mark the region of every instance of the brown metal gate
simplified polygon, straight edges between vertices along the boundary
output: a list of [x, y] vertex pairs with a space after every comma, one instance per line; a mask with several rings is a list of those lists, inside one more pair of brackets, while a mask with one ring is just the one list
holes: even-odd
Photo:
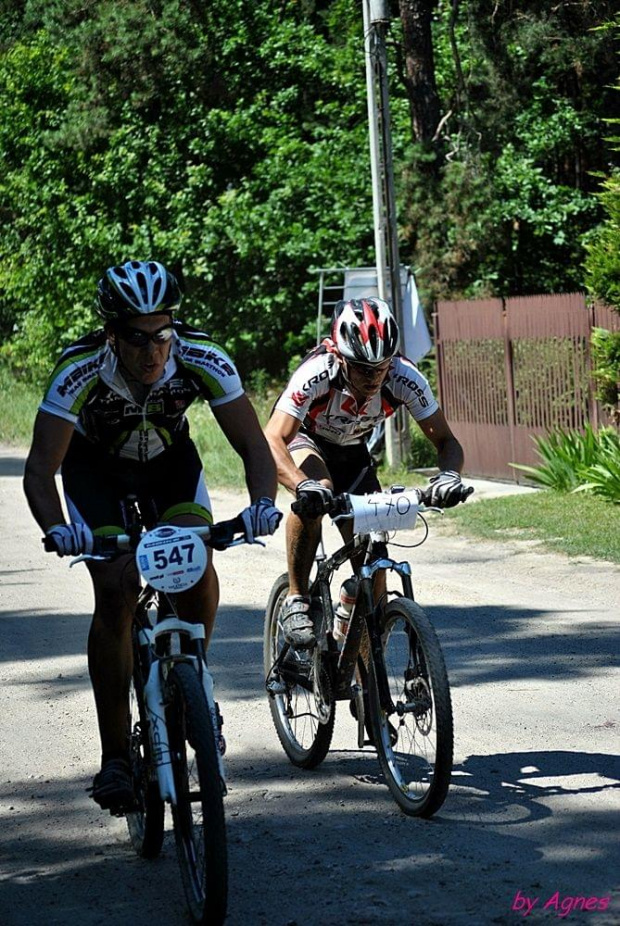
[[438, 363], [438, 380], [440, 400], [448, 421], [464, 447], [466, 472], [473, 474], [523, 481], [523, 475], [509, 463], [538, 463], [533, 437], [546, 434], [552, 428], [583, 428], [586, 422], [598, 423], [598, 409], [589, 378], [589, 339], [592, 326], [619, 330], [620, 317], [607, 307], [588, 306], [582, 293], [468, 301], [439, 302], [434, 316]]

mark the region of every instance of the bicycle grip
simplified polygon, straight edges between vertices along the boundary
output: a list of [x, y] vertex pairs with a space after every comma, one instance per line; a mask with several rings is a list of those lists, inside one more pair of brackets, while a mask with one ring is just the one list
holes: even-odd
[[232, 542], [236, 534], [245, 534], [245, 526], [241, 515], [237, 515], [235, 518], [212, 525], [209, 536], [205, 541], [207, 545], [217, 550], [225, 550]]

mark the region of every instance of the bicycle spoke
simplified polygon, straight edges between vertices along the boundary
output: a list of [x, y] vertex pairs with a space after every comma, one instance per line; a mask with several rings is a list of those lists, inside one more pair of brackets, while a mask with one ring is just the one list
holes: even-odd
[[452, 717], [448, 682], [442, 655], [435, 632], [423, 611], [412, 601], [397, 598], [386, 607], [383, 629], [383, 655], [389, 691], [396, 710], [388, 717], [380, 705], [375, 681], [371, 689], [371, 699], [379, 758], [392, 794], [405, 812], [412, 815], [430, 816], [441, 806], [447, 793], [452, 763]]

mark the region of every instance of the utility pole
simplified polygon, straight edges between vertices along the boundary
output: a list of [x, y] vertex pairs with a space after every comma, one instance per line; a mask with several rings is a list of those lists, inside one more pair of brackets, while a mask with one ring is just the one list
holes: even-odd
[[[388, 0], [363, 0], [365, 54], [371, 171], [373, 196], [373, 210], [378, 294], [380, 298], [389, 300], [402, 334], [403, 328], [403, 310], [395, 199], [386, 48], [385, 36], [390, 19]], [[409, 444], [408, 424], [401, 408], [397, 413], [386, 421], [385, 437], [387, 463], [394, 468], [405, 460]]]

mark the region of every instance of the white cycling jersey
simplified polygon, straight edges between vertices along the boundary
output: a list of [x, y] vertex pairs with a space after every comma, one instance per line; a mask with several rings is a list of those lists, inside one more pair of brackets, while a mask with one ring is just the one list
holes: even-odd
[[343, 375], [343, 363], [332, 340], [328, 337], [308, 355], [295, 372], [274, 407], [302, 421], [302, 431], [339, 445], [351, 445], [363, 443], [375, 426], [393, 414], [399, 406], [404, 405], [415, 420], [419, 421], [429, 417], [437, 411], [439, 406], [426, 379], [409, 359], [399, 354], [394, 357], [380, 392], [358, 407]]
[[187, 436], [188, 426], [185, 411], [196, 398], [203, 398], [213, 407], [235, 400], [244, 392], [236, 367], [228, 356], [208, 335], [176, 320], [170, 354], [160, 380], [150, 387], [143, 404], [138, 403], [131, 394], [103, 330], [92, 332], [68, 347], [63, 353], [53, 373], [40, 409], [74, 424], [77, 432], [99, 448], [103, 454], [141, 462], [148, 462]]

